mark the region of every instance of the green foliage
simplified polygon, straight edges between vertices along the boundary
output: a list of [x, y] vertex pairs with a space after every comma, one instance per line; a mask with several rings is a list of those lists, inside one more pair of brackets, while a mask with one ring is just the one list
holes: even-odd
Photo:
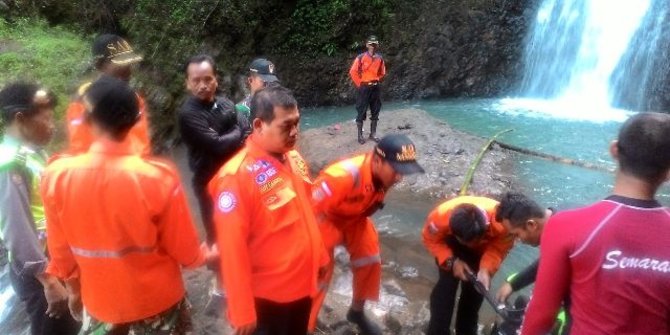
[[395, 1], [385, 0], [360, 1], [356, 0], [299, 0], [291, 17], [291, 22], [286, 39], [286, 43], [281, 47], [284, 52], [298, 52], [313, 55], [323, 54], [331, 56], [339, 51], [347, 52], [348, 47], [353, 42], [355, 46], [359, 46], [358, 42], [373, 33], [383, 38], [390, 15], [390, 9]]
[[54, 91], [60, 100], [56, 110], [57, 117], [61, 116], [67, 104], [69, 95], [75, 90], [78, 81], [89, 65], [90, 53], [89, 43], [78, 36], [59, 27], [48, 27], [44, 21], [33, 19], [23, 19], [15, 20], [9, 25], [6, 20], [0, 19], [0, 72], [0, 86], [15, 80], [35, 81]]

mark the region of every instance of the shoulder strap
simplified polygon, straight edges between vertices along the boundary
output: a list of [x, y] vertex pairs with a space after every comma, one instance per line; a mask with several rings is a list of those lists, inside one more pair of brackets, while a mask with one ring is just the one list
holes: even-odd
[[358, 64], [358, 73], [359, 77], [362, 76], [363, 69], [362, 68], [362, 59], [365, 54], [366, 53], [362, 53], [357, 56]]
[[384, 60], [380, 53], [379, 58], [380, 60], [380, 64], [378, 68], [378, 74], [377, 72], [378, 77], [381, 77], [383, 73], [382, 74], [382, 70], [384, 66]]

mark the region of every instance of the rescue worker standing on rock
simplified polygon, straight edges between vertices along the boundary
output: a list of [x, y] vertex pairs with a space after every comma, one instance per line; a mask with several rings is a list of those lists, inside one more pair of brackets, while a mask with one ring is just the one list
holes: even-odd
[[467, 273], [476, 274], [476, 279], [489, 289], [491, 279], [513, 245], [513, 240], [500, 222], [496, 221], [496, 212], [499, 205], [498, 201], [486, 197], [470, 196], [459, 196], [442, 203], [429, 214], [422, 233], [424, 244], [430, 253], [435, 257], [439, 272], [439, 278], [431, 293], [430, 302], [431, 317], [429, 323], [427, 335], [451, 334], [450, 327], [459, 283], [461, 288], [455, 331], [456, 335], [477, 335], [478, 313], [484, 297], [477, 292], [472, 282], [468, 280]]
[[[143, 59], [140, 55], [136, 54], [131, 45], [124, 39], [119, 36], [111, 34], [104, 34], [97, 37], [93, 43], [92, 50], [94, 67], [100, 74], [114, 77], [127, 82], [131, 79], [132, 67]], [[88, 150], [94, 139], [83, 101], [83, 96], [92, 83], [87, 82], [80, 86], [73, 101], [68, 106], [66, 112], [66, 121], [68, 140], [68, 147], [65, 153], [73, 155], [84, 153]], [[143, 98], [137, 93], [139, 103], [140, 117], [129, 133], [133, 148], [135, 152], [147, 155], [151, 153], [151, 147], [147, 108]]]
[[190, 314], [180, 268], [201, 266], [210, 255], [205, 245], [200, 247], [176, 167], [169, 163], [155, 158], [146, 158], [135, 153], [128, 133], [140, 117], [136, 95], [126, 83], [115, 78], [105, 76], [93, 83], [85, 93], [83, 100], [96, 137], [88, 153], [55, 160], [46, 169], [41, 187], [47, 218], [48, 249], [51, 259], [46, 272], [66, 281], [70, 297], [69, 306], [73, 316], [84, 319], [82, 334], [186, 334], [191, 330]]
[[358, 142], [363, 145], [366, 141], [363, 135], [363, 123], [366, 118], [366, 113], [369, 106], [371, 119], [369, 139], [378, 143], [379, 139], [376, 135], [377, 125], [382, 104], [381, 101], [381, 82], [386, 74], [385, 62], [381, 54], [377, 52], [379, 46], [379, 42], [376, 36], [373, 35], [368, 38], [366, 43], [367, 51], [357, 56], [348, 72], [357, 89], [356, 107], [357, 113], [356, 121], [358, 133]]
[[315, 330], [319, 311], [323, 303], [334, 268], [334, 247], [343, 243], [350, 255], [350, 261], [353, 272], [353, 298], [351, 307], [347, 314], [347, 320], [357, 324], [362, 334], [373, 335], [382, 334], [380, 327], [367, 318], [364, 313], [365, 300], [378, 301], [381, 281], [381, 261], [378, 235], [370, 216], [382, 207], [386, 192], [405, 175], [425, 172], [417, 162], [415, 147], [411, 140], [404, 135], [386, 135], [370, 153], [359, 155], [334, 163], [323, 170], [315, 182], [312, 194], [315, 210], [323, 240], [331, 258], [322, 281], [319, 286], [320, 290], [315, 300], [310, 319], [310, 332]]
[[300, 116], [296, 101], [288, 89], [277, 86], [266, 88], [256, 93], [251, 102], [252, 133], [241, 150], [228, 161], [210, 181], [209, 190], [215, 205], [214, 218], [221, 257], [221, 270], [228, 293], [228, 317], [237, 335], [262, 334], [306, 334], [312, 298], [316, 291], [319, 268], [328, 262], [310, 202], [311, 180], [306, 162], [294, 148], [297, 142]]

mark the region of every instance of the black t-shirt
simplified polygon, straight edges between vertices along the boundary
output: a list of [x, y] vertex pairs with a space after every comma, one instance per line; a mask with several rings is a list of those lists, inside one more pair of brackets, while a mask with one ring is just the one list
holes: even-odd
[[179, 122], [181, 137], [188, 149], [189, 165], [194, 174], [194, 182], [205, 185], [218, 170], [243, 144], [248, 125], [239, 118], [232, 102], [224, 97], [217, 97], [214, 102], [204, 102], [191, 95], [181, 107], [179, 114]]

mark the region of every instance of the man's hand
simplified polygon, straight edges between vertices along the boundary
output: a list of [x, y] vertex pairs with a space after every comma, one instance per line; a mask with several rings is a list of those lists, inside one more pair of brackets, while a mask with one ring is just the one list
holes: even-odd
[[512, 285], [507, 282], [505, 282], [499, 289], [496, 294], [496, 300], [500, 303], [505, 303], [506, 301], [513, 292]]
[[83, 306], [80, 295], [70, 295], [68, 301], [68, 305], [69, 311], [71, 315], [76, 321], [81, 322], [82, 322], [83, 318]]
[[489, 291], [490, 287], [491, 276], [487, 269], [480, 269], [477, 275], [477, 280]]
[[204, 257], [206, 265], [207, 264], [215, 264], [217, 263], [219, 259], [220, 253], [216, 244], [214, 244], [210, 247], [208, 246], [206, 242], [203, 242], [200, 247], [202, 253]]
[[68, 306], [71, 316], [77, 321], [82, 322], [83, 318], [83, 305], [81, 300], [80, 285], [78, 278], [72, 278], [66, 281], [66, 286], [68, 294]]
[[247, 324], [239, 327], [235, 329], [234, 335], [252, 335], [257, 327], [257, 323], [254, 321], [253, 323]]
[[52, 318], [59, 318], [68, 312], [68, 296], [67, 291], [57, 278], [52, 276], [47, 275], [44, 280], [43, 287], [46, 300], [48, 305], [45, 314]]
[[466, 273], [470, 272], [471, 273], [472, 271], [467, 264], [459, 259], [455, 259], [452, 268], [452, 272], [455, 277], [463, 281], [467, 281], [468, 279], [466, 275]]

